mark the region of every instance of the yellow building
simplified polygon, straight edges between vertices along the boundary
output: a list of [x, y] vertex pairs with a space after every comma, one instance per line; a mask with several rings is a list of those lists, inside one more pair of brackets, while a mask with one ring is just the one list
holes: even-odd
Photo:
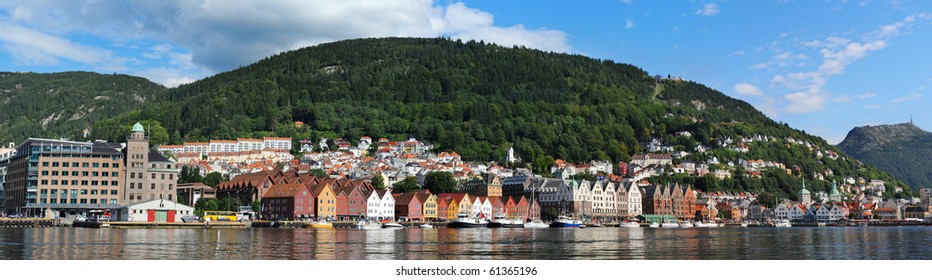
[[322, 183], [311, 187], [315, 200], [314, 215], [317, 219], [332, 218], [336, 218], [336, 196], [330, 183]]
[[423, 218], [428, 221], [432, 220], [436, 220], [438, 217], [438, 203], [436, 195], [431, 194], [429, 190], [424, 189], [416, 191], [416, 195], [423, 204], [422, 209]]
[[471, 211], [472, 205], [471, 199], [468, 194], [464, 193], [442, 193], [438, 195], [438, 199], [445, 200], [447, 205], [447, 219], [452, 220], [456, 218], [458, 214], [463, 213], [468, 215]]

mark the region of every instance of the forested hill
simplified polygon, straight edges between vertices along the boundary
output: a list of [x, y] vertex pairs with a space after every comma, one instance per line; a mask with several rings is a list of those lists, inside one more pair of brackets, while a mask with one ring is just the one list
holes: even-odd
[[[549, 53], [530, 49], [444, 39], [387, 38], [346, 40], [285, 52], [233, 71], [223, 73], [169, 91], [169, 99], [94, 125], [94, 137], [115, 140], [126, 135], [125, 128], [137, 120], [158, 121], [151, 127], [166, 129], [168, 142], [275, 135], [299, 139], [342, 138], [356, 141], [360, 136], [387, 137], [396, 140], [412, 136], [433, 143], [439, 150], [456, 151], [466, 160], [504, 161], [507, 149], [514, 146], [517, 154], [537, 172], [546, 172], [556, 158], [579, 163], [595, 160], [627, 161], [632, 154], [644, 152], [646, 143], [656, 138], [680, 150], [692, 152], [698, 145], [721, 149], [703, 154], [696, 153], [683, 160], [703, 161], [713, 157], [723, 160], [758, 159], [778, 161], [798, 170], [796, 176], [757, 184], [721, 182], [721, 188], [782, 189], [788, 195], [798, 188], [799, 178], [831, 173], [831, 179], [843, 179], [847, 176], [881, 177], [893, 181], [888, 175], [856, 167], [853, 161], [844, 157], [830, 163], [816, 158], [814, 152], [835, 150], [822, 139], [774, 122], [746, 103], [691, 81], [657, 77], [634, 66], [575, 55]], [[754, 145], [748, 154], [733, 153], [717, 143], [726, 139], [736, 139], [762, 135], [781, 140]], [[811, 144], [808, 148], [789, 147], [788, 138]], [[819, 189], [830, 185], [821, 181], [810, 184]], [[679, 132], [691, 132], [691, 137], [682, 136]], [[298, 128], [294, 123], [298, 121], [307, 124]]]
[[66, 137], [74, 139], [85, 129], [90, 128], [94, 122], [110, 118], [135, 108], [157, 96], [166, 92], [165, 88], [142, 78], [123, 75], [105, 75], [87, 72], [71, 72], [48, 74], [0, 72], [0, 143], [19, 142], [29, 137], [42, 137], [53, 138]]
[[932, 133], [925, 131], [911, 123], [903, 123], [892, 125], [865, 126], [852, 129], [838, 147], [852, 156], [864, 162], [877, 167], [901, 179], [913, 187], [932, 187], [932, 162], [928, 159], [932, 158]]

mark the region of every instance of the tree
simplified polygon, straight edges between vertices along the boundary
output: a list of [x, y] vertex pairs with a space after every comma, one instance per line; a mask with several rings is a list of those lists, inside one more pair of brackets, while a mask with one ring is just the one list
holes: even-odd
[[457, 191], [457, 184], [454, 178], [452, 173], [448, 172], [431, 172], [426, 175], [424, 186], [427, 189], [432, 193], [436, 194], [441, 193], [451, 193]]
[[417, 183], [416, 177], [408, 177], [403, 180], [394, 184], [392, 189], [392, 193], [401, 193], [410, 192], [421, 188]]
[[202, 184], [203, 182], [204, 184], [212, 187], [216, 187], [220, 182], [226, 181], [226, 177], [220, 173], [218, 172], [212, 172], [206, 175], [202, 180]]
[[324, 170], [320, 169], [311, 169], [309, 172], [310, 175], [320, 178], [328, 178], [329, 176]]
[[198, 169], [194, 168], [191, 168], [186, 165], [184, 165], [179, 175], [178, 184], [191, 183], [198, 183], [202, 182], [204, 178], [199, 174]]
[[381, 174], [377, 174], [372, 178], [371, 182], [373, 186], [376, 190], [385, 190], [386, 188], [384, 180]]
[[206, 208], [203, 210], [214, 211], [219, 209], [219, 204], [217, 199], [210, 199], [206, 204]]
[[252, 202], [252, 208], [253, 212], [258, 213], [260, 212], [261, 208], [260, 202], [257, 200], [256, 200]]

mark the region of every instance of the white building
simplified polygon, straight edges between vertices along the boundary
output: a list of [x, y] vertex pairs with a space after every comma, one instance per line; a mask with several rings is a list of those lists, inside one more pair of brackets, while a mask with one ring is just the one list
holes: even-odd
[[264, 137], [263, 140], [265, 148], [280, 149], [291, 150], [292, 143], [291, 138], [273, 137]]
[[169, 200], [156, 199], [123, 206], [114, 210], [112, 217], [114, 221], [145, 222], [181, 222], [181, 216], [194, 215], [194, 208], [183, 204], [176, 203]]

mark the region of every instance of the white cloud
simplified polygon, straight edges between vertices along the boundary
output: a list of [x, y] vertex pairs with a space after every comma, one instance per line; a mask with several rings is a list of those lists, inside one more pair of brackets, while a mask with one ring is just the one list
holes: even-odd
[[634, 22], [630, 19], [626, 19], [626, 28], [629, 29], [635, 27], [635, 26]]
[[707, 16], [712, 16], [718, 13], [719, 11], [718, 5], [714, 3], [710, 3], [703, 6], [703, 8], [696, 11], [697, 16], [698, 15]]
[[[0, 10], [12, 11], [14, 26], [28, 26], [32, 29], [61, 37], [68, 34], [82, 34], [102, 37], [118, 43], [140, 39], [170, 43], [174, 49], [184, 50], [191, 55], [191, 62], [212, 72], [229, 70], [286, 50], [351, 38], [388, 37], [433, 37], [446, 36], [454, 39], [481, 40], [505, 46], [519, 45], [548, 51], [565, 52], [573, 51], [564, 32], [545, 28], [528, 28], [520, 24], [509, 26], [495, 26], [493, 14], [458, 3], [448, 4], [426, 0], [394, 1], [367, 0], [287, 1], [245, 0], [239, 1], [183, 0], [141, 1], [49, 1], [12, 0], [0, 2]], [[54, 64], [54, 58], [67, 56], [81, 62], [101, 60], [99, 54], [87, 56], [95, 50], [73, 44], [71, 48], [81, 52], [55, 52], [59, 55], [35, 55], [27, 48], [18, 48], [20, 60]], [[164, 57], [170, 53], [151, 50], [145, 57]], [[2, 37], [21, 36], [16, 32], [3, 32]]]
[[[817, 111], [823, 109], [828, 101], [843, 103], [852, 102], [852, 98], [848, 96], [837, 96], [833, 98], [823, 90], [831, 77], [842, 74], [850, 64], [868, 57], [871, 53], [884, 49], [889, 45], [888, 41], [897, 36], [901, 36], [910, 25], [918, 19], [925, 18], [925, 14], [918, 14], [904, 18], [900, 22], [882, 26], [873, 32], [865, 33], [860, 40], [856, 40], [835, 36], [830, 36], [822, 40], [801, 41], [799, 45], [806, 48], [817, 49], [821, 60], [817, 69], [799, 72], [789, 72], [775, 75], [771, 80], [771, 88], [786, 89], [791, 92], [783, 96], [788, 105], [783, 109], [791, 113], [805, 113]], [[772, 66], [794, 66], [801, 67], [806, 65], [804, 61], [810, 58], [803, 54], [794, 54], [783, 51], [776, 55], [770, 62], [751, 65], [751, 69], [760, 69]], [[887, 104], [868, 104], [864, 108], [875, 109], [922, 97], [916, 94], [893, 100]], [[862, 100], [874, 97], [876, 93], [866, 93], [856, 98]]]
[[871, 98], [877, 96], [877, 94], [872, 92], [867, 92], [863, 94], [859, 96], [857, 98], [862, 100]]
[[738, 50], [728, 55], [729, 57], [734, 56], [742, 56], [746, 55], [746, 52], [743, 50]]
[[743, 83], [736, 84], [734, 87], [735, 92], [742, 95], [759, 96], [763, 96], [763, 92], [757, 87], [753, 85], [748, 83], [742, 82]]
[[621, 0], [622, 3], [627, 4], [632, 4], [635, 2], [632, 0]]
[[90, 65], [100, 65], [112, 58], [112, 54], [110, 51], [94, 47], [82, 45], [71, 41], [23, 27], [0, 23], [0, 40], [4, 49], [11, 53], [16, 63], [27, 65], [53, 65], [59, 63], [59, 59], [65, 59]]
[[915, 93], [907, 96], [896, 98], [890, 101], [890, 104], [893, 105], [913, 100], [922, 98], [922, 94]]

